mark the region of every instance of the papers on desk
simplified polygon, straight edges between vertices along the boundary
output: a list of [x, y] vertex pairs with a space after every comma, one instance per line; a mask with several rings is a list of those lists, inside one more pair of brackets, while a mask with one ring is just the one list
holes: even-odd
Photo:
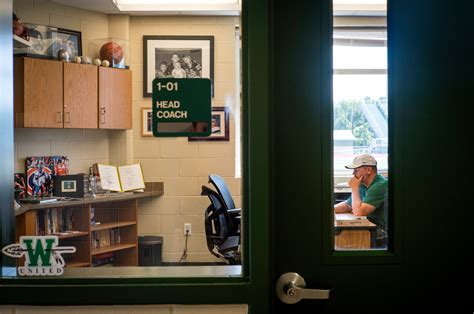
[[26, 198], [20, 199], [20, 202], [25, 203], [41, 204], [57, 202], [58, 200], [57, 198], [53, 197], [28, 197]]
[[374, 224], [368, 220], [366, 216], [355, 216], [354, 214], [350, 213], [338, 213], [340, 214], [335, 214], [335, 226], [355, 226], [353, 227], [362, 226], [360, 227], [367, 226], [374, 226]]

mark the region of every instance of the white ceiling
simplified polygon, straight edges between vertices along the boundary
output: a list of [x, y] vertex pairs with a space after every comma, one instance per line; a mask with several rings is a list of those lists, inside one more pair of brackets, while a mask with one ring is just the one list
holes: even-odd
[[[138, 11], [134, 8], [122, 4], [120, 11], [113, 0], [51, 0], [54, 2], [69, 6], [110, 14], [150, 15], [209, 15], [214, 16], [218, 15], [225, 16], [238, 16], [240, 13], [239, 5], [188, 5], [178, 4], [174, 5], [172, 0], [166, 5], [160, 5], [158, 10], [156, 6], [151, 5], [143, 9]], [[333, 0], [334, 16], [386, 16], [386, 0]]]
[[120, 13], [120, 12], [113, 2], [112, 0], [79, 0], [81, 1], [73, 0], [51, 0], [54, 2], [73, 7], [79, 8], [106, 13], [110, 13], [115, 14]]
[[238, 16], [240, 13], [240, 5], [193, 5], [173, 4], [172, 0], [170, 2], [170, 4], [160, 5], [158, 10], [156, 5], [143, 6], [143, 10], [138, 10], [130, 6], [125, 5], [121, 5], [121, 11], [116, 5], [113, 0], [51, 0], [54, 2], [73, 7], [110, 14], [150, 15], [198, 15], [221, 16]]

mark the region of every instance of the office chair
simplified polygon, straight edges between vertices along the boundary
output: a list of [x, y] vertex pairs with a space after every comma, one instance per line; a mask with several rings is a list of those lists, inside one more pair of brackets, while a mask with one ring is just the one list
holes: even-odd
[[229, 213], [234, 220], [234, 223], [240, 223], [241, 209], [236, 207], [230, 192], [223, 178], [219, 176], [214, 174], [210, 174], [208, 182], [212, 184], [216, 189], [222, 198]]
[[215, 191], [203, 185], [201, 195], [207, 195], [212, 203], [206, 208], [204, 220], [207, 245], [210, 253], [219, 258], [227, 260], [229, 264], [237, 265], [240, 264], [240, 225], [236, 225], [228, 212], [223, 200], [221, 196]]

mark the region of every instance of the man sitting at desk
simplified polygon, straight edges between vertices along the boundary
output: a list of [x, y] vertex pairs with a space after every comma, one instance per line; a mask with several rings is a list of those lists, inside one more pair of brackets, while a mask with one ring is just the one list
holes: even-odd
[[351, 189], [351, 196], [345, 201], [339, 203], [334, 206], [335, 213], [340, 213], [351, 212], [357, 216], [367, 216], [368, 220], [377, 225], [376, 240], [375, 247], [386, 247], [386, 220], [385, 201], [387, 194], [388, 184], [388, 180], [377, 173], [377, 162], [373, 156], [367, 154], [363, 154], [354, 158], [352, 164], [345, 166], [348, 169], [353, 169], [353, 176], [348, 184]]

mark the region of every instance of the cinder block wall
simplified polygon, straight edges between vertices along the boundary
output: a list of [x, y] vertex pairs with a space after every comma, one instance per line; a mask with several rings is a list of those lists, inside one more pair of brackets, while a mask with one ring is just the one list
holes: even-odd
[[[205, 209], [209, 204], [207, 197], [200, 196], [201, 186], [207, 184], [207, 177], [211, 172], [224, 177], [238, 206], [240, 206], [240, 190], [241, 180], [235, 178], [235, 134], [234, 111], [239, 109], [239, 104], [235, 104], [235, 37], [234, 26], [240, 22], [234, 17], [171, 17], [167, 16], [155, 17], [130, 17], [130, 34], [131, 68], [133, 72], [133, 160], [142, 164], [146, 178], [151, 181], [165, 181], [165, 195], [150, 202], [141, 202], [139, 217], [139, 234], [160, 235], [164, 237], [163, 255], [165, 261], [175, 262], [179, 260], [184, 249], [185, 239], [183, 232], [184, 223], [192, 223], [192, 234], [188, 239], [188, 261], [195, 262], [212, 261], [216, 259], [209, 253], [206, 245], [203, 215]], [[230, 108], [230, 141], [226, 142], [188, 142], [188, 138], [157, 138], [141, 136], [141, 108], [151, 107], [151, 97], [143, 98], [143, 35], [215, 35], [215, 82], [213, 106], [226, 106]]]

